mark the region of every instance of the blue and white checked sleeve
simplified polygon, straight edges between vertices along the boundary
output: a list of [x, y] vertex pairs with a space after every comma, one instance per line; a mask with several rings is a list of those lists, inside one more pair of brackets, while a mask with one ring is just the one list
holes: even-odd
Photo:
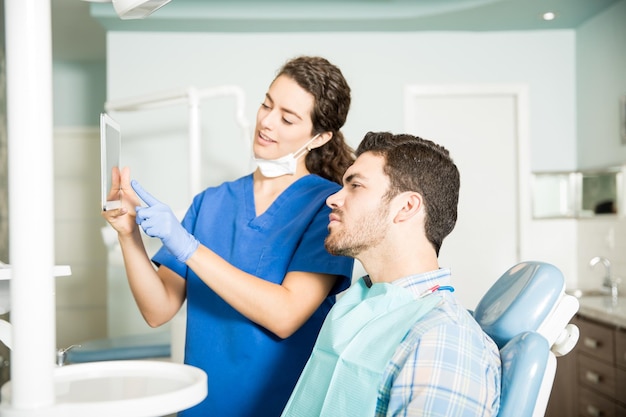
[[499, 407], [500, 377], [500, 359], [497, 347], [482, 331], [469, 315], [456, 317], [444, 308], [435, 310], [424, 320], [414, 325], [394, 354], [387, 368], [380, 387], [376, 417], [399, 416], [415, 417], [419, 416], [466, 417], [497, 415]]

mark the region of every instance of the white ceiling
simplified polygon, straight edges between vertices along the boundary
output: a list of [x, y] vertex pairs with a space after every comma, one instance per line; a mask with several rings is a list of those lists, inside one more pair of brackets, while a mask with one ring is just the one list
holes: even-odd
[[[106, 30], [144, 30], [177, 31], [186, 30], [235, 32], [339, 31], [487, 31], [574, 29], [615, 2], [626, 0], [174, 0], [144, 20], [120, 20], [115, 14], [111, 3], [103, 0], [90, 3], [84, 0], [51, 0], [53, 53], [54, 59], [81, 60], [104, 60], [106, 55], [105, 38]], [[557, 19], [548, 23], [539, 17], [546, 11], [557, 12]]]

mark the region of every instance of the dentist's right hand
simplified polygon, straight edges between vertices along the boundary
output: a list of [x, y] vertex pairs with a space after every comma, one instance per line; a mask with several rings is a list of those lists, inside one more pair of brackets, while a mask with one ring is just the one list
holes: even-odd
[[142, 203], [130, 185], [130, 170], [127, 166], [122, 169], [115, 167], [112, 170], [112, 184], [108, 199], [113, 200], [121, 199], [122, 203], [122, 207], [117, 209], [105, 210], [101, 212], [102, 217], [117, 231], [120, 237], [132, 236], [136, 234], [140, 237], [138, 228], [135, 219], [135, 207]]
[[145, 233], [149, 236], [159, 238], [167, 249], [181, 262], [186, 262], [193, 254], [199, 246], [199, 241], [183, 227], [174, 214], [169, 206], [159, 201], [145, 190], [136, 180], [132, 180], [131, 185], [135, 192], [149, 207], [136, 206], [136, 223], [141, 226]]

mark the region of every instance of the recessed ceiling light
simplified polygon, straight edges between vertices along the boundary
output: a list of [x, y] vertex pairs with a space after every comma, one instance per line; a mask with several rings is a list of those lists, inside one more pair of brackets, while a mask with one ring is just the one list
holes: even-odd
[[546, 12], [542, 14], [542, 19], [546, 21], [551, 21], [555, 19], [556, 17], [556, 13], [554, 12]]

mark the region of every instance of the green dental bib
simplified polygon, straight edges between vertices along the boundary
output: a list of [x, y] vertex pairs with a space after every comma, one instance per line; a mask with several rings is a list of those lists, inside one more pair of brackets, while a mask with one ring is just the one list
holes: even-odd
[[384, 371], [395, 350], [413, 324], [437, 305], [442, 297], [433, 294], [417, 299], [412, 293], [403, 287], [385, 283], [374, 284], [370, 289], [361, 278], [338, 301], [325, 320], [311, 355], [281, 417], [323, 417], [372, 416], [375, 412], [378, 388]]

